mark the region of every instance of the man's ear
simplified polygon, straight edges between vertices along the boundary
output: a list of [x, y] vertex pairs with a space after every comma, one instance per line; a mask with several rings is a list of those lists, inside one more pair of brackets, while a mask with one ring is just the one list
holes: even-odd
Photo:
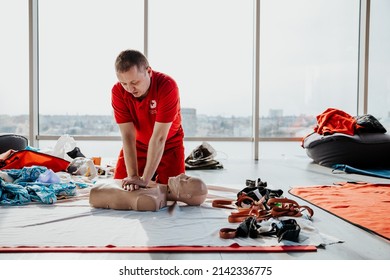
[[152, 77], [152, 69], [149, 65], [147, 68], [148, 69], [146, 69], [149, 76], [150, 77]]

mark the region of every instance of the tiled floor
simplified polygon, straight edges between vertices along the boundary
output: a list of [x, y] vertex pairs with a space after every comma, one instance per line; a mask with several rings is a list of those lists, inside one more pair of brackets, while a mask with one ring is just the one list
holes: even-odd
[[[246, 179], [255, 179], [260, 177], [263, 181], [267, 181], [269, 187], [283, 189], [286, 193], [289, 188], [295, 186], [301, 186], [331, 184], [337, 182], [355, 180], [377, 183], [389, 183], [389, 180], [350, 174], [333, 174], [331, 169], [314, 164], [297, 142], [265, 142], [260, 144], [260, 161], [251, 160], [251, 145], [247, 143], [211, 143], [218, 153], [216, 158], [224, 165], [224, 169], [220, 170], [188, 171], [189, 175], [200, 177], [209, 185], [217, 185], [240, 189], [244, 188]], [[312, 220], [321, 233], [334, 236], [345, 242], [329, 245], [324, 248], [318, 248], [317, 252], [269, 253], [153, 253], [51, 253], [22, 253], [0, 254], [0, 259], [124, 259], [151, 260], [180, 259], [187, 260], [192, 259], [196, 260], [245, 259], [254, 259], [283, 260], [287, 259], [302, 260], [318, 259], [323, 260], [357, 260], [361, 259], [390, 260], [390, 242], [382, 238], [365, 231], [330, 214], [314, 206], [315, 215]], [[200, 143], [186, 143], [186, 148], [188, 152]], [[304, 203], [298, 199], [296, 199], [298, 203]]]

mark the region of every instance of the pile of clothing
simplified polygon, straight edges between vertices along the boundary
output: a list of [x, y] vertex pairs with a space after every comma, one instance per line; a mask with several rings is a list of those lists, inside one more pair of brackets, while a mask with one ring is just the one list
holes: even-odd
[[[56, 202], [58, 198], [64, 198], [76, 195], [76, 184], [70, 180], [70, 176], [65, 177], [59, 173], [56, 173], [44, 166], [33, 166], [29, 167], [24, 167], [20, 169], [11, 169], [0, 171], [0, 205], [20, 205], [32, 202], [38, 202], [46, 204], [52, 204]], [[68, 175], [70, 174], [62, 173]]]
[[343, 111], [338, 109], [333, 108], [329, 108], [321, 114], [317, 116], [317, 125], [313, 131], [321, 135], [328, 135], [336, 133], [343, 133], [349, 135], [353, 135], [359, 132], [383, 133], [387, 132], [381, 123], [373, 116], [369, 114], [354, 117]]
[[215, 169], [222, 169], [223, 165], [218, 161], [215, 158], [217, 154], [216, 150], [208, 143], [207, 142], [203, 142], [203, 143], [195, 148], [185, 160], [185, 166], [186, 170]]

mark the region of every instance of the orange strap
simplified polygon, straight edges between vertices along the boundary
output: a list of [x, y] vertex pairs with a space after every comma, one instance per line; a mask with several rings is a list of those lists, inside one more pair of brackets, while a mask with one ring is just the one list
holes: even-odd
[[[237, 205], [240, 205], [241, 201], [245, 199], [250, 199], [253, 203], [250, 208], [244, 208], [238, 207], [238, 211], [231, 212], [231, 213], [228, 217], [228, 221], [231, 223], [236, 223], [245, 221], [249, 217], [255, 217], [257, 221], [265, 220], [271, 217], [275, 217], [275, 218], [283, 216], [302, 217], [302, 210], [307, 210], [311, 218], [314, 213], [310, 207], [306, 206], [301, 206], [295, 201], [291, 199], [283, 198], [270, 198], [267, 203], [268, 206], [270, 206], [271, 210], [266, 210], [261, 202], [260, 203], [255, 201], [251, 198], [246, 196], [242, 196], [237, 200]], [[213, 207], [230, 209], [237, 209], [237, 207], [234, 200], [223, 200], [215, 200], [211, 203]], [[235, 238], [237, 230], [230, 228], [221, 228], [219, 232], [220, 237], [224, 239], [228, 239]]]
[[286, 216], [301, 217], [302, 215], [302, 211], [306, 209], [308, 212], [310, 217], [312, 217], [314, 213], [314, 212], [310, 207], [306, 206], [301, 206], [295, 201], [290, 199], [284, 198], [270, 198], [267, 203], [271, 208], [271, 215], [274, 217]]
[[263, 208], [262, 205], [252, 205], [252, 207], [248, 208], [241, 208], [237, 211], [236, 212], [232, 212], [228, 217], [228, 221], [231, 223], [235, 223], [244, 221], [246, 218], [251, 217], [255, 217], [257, 221], [260, 221], [271, 217], [271, 213]]
[[220, 208], [231, 209], [235, 209], [237, 208], [234, 203], [236, 202], [233, 200], [226, 200], [220, 199], [216, 199], [212, 201], [212, 207]]
[[228, 228], [221, 228], [219, 232], [220, 237], [224, 239], [231, 239], [236, 237], [236, 233], [237, 231], [236, 229]]

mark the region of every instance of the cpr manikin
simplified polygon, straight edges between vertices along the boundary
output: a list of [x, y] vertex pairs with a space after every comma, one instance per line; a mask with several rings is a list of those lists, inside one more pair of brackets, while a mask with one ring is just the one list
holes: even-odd
[[207, 194], [207, 187], [201, 179], [183, 174], [181, 174], [175, 177], [169, 177], [167, 185], [158, 184], [153, 182], [149, 186], [140, 188], [137, 190], [129, 191], [122, 188], [122, 180], [116, 180], [106, 183], [99, 183], [91, 189], [89, 200], [91, 206], [97, 208], [104, 208], [120, 210], [154, 211], [156, 211], [166, 206], [167, 206], [167, 201], [175, 201], [182, 202], [188, 205], [200, 205], [205, 201]]

